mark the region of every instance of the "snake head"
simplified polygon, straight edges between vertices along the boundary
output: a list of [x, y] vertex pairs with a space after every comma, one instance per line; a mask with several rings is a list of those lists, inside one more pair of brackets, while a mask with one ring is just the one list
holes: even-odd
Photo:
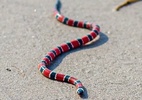
[[81, 87], [82, 88], [78, 88], [76, 92], [80, 95], [82, 95], [84, 93], [84, 89]]

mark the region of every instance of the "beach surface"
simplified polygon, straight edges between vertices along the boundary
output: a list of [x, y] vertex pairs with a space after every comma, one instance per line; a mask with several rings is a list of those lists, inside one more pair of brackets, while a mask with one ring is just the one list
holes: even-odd
[[142, 3], [141, 1], [122, 8], [117, 12], [113, 12], [112, 10], [117, 5], [124, 1], [122, 0], [74, 0], [61, 0], [62, 4], [62, 8], [61, 10], [62, 14], [72, 19], [86, 21], [90, 22], [94, 22], [101, 27], [101, 32], [99, 40], [90, 44], [73, 50], [61, 55], [51, 64], [50, 68], [57, 72], [67, 74], [75, 77], [79, 79], [83, 84], [85, 88], [85, 94], [81, 97], [76, 93], [76, 89], [73, 85], [48, 79], [41, 74], [37, 68], [37, 67], [41, 60], [52, 48], [69, 41], [83, 36], [89, 33], [89, 30], [71, 27], [64, 25], [60, 23], [53, 17], [53, 13], [55, 2], [55, 0], [0, 0], [0, 70], [0, 100], [142, 100], [142, 13], [141, 9]]

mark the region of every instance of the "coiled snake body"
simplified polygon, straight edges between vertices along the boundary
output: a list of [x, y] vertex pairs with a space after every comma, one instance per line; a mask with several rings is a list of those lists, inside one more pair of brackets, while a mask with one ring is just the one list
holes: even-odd
[[61, 45], [54, 48], [50, 51], [47, 54], [42, 60], [40, 64], [38, 66], [39, 71], [46, 77], [50, 79], [60, 81], [69, 83], [75, 85], [77, 89], [77, 93], [80, 95], [82, 95], [84, 91], [84, 88], [81, 82], [77, 79], [68, 75], [60, 74], [62, 73], [57, 73], [48, 69], [48, 65], [58, 56], [63, 53], [78, 47], [81, 46], [82, 46], [96, 38], [99, 35], [100, 31], [100, 27], [97, 25], [86, 22], [80, 21], [76, 21], [68, 18], [64, 16], [60, 13], [61, 4], [60, 0], [57, 0], [54, 11], [54, 15], [57, 20], [62, 23], [70, 26], [84, 28], [91, 30], [91, 31], [88, 35], [84, 36], [81, 38], [76, 39], [69, 41], [71, 42], [61, 44]]

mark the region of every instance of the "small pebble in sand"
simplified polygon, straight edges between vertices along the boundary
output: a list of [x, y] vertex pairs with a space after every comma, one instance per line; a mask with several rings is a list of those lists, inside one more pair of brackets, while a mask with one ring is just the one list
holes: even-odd
[[3, 36], [3, 38], [6, 38], [6, 36]]
[[32, 36], [32, 38], [35, 38], [35, 36]]
[[5, 70], [10, 71], [12, 70], [8, 68]]
[[108, 31], [107, 30], [107, 34], [110, 34], [112, 32]]
[[34, 9], [34, 13], [35, 12], [38, 10]]

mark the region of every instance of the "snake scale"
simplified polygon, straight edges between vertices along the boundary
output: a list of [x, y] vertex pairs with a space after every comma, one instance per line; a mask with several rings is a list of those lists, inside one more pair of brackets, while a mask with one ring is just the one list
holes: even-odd
[[61, 8], [61, 4], [60, 0], [57, 0], [55, 6], [54, 13], [54, 17], [60, 22], [67, 25], [75, 27], [84, 28], [91, 30], [91, 32], [90, 33], [86, 35], [81, 38], [76, 39], [72, 40], [69, 42], [61, 44], [61, 45], [54, 48], [46, 54], [46, 55], [42, 60], [40, 64], [38, 66], [38, 70], [46, 77], [50, 79], [59, 81], [64, 82], [65, 82], [75, 85], [77, 89], [76, 92], [80, 95], [82, 95], [84, 91], [84, 87], [80, 80], [78, 80], [78, 79], [71, 76], [59, 73], [57, 73], [49, 69], [48, 70], [48, 65], [58, 56], [64, 53], [65, 52], [69, 51], [78, 47], [82, 46], [96, 38], [99, 35], [100, 31], [100, 27], [97, 25], [93, 23], [94, 24], [87, 22], [82, 21], [78, 21], [71, 19], [70, 19], [61, 14], [60, 10]]

